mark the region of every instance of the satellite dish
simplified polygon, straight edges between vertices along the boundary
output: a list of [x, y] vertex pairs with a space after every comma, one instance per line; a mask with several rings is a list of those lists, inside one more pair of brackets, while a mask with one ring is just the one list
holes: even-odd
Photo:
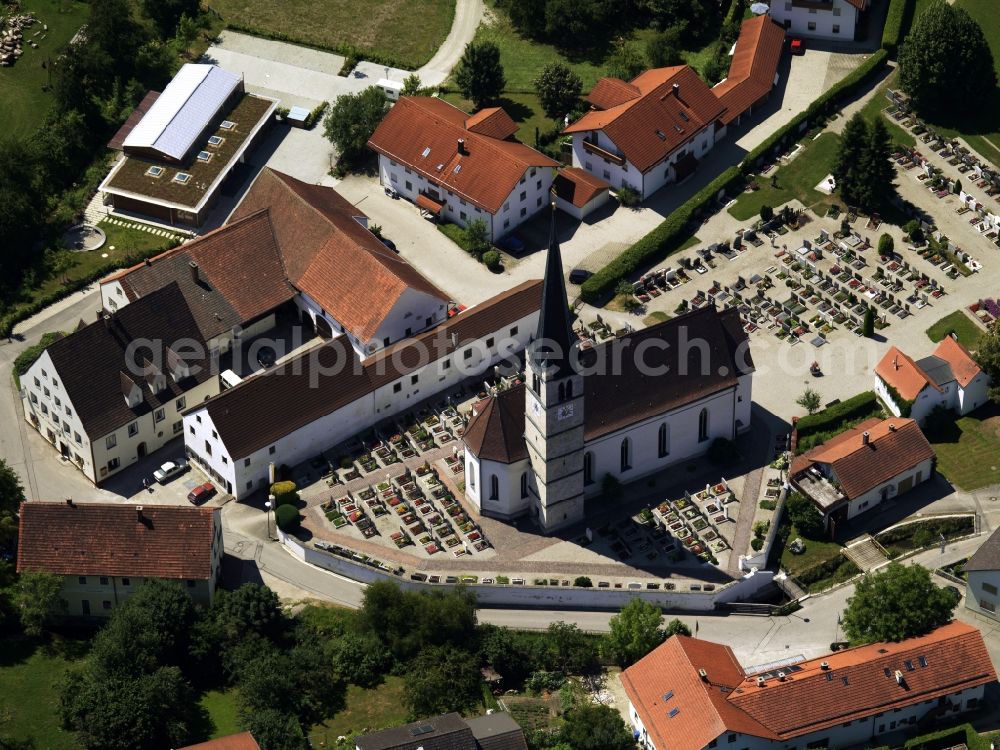
[[756, 15], [760, 15], [769, 12], [769, 4], [762, 2], [754, 2], [750, 7], [751, 12]]

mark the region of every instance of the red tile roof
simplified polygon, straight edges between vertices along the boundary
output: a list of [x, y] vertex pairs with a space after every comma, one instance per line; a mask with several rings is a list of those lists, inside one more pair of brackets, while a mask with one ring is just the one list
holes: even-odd
[[[412, 169], [477, 206], [491, 213], [497, 213], [525, 172], [531, 167], [556, 168], [558, 163], [531, 148], [514, 140], [504, 140], [490, 135], [502, 120], [497, 113], [473, 124], [482, 132], [468, 129], [470, 117], [459, 109], [439, 99], [430, 97], [402, 97], [390, 110], [368, 142], [369, 147], [381, 154]], [[459, 138], [464, 140], [464, 155], [457, 152]]]
[[601, 194], [607, 192], [611, 187], [609, 183], [577, 167], [564, 167], [558, 174], [553, 182], [553, 190], [557, 196], [579, 208], [583, 208], [592, 200]]
[[[825, 464], [831, 467], [846, 497], [850, 500], [858, 497], [925, 461], [935, 457], [933, 449], [913, 419], [892, 418], [884, 420], [870, 419], [796, 458], [790, 470], [790, 475], [797, 475], [813, 464]], [[869, 434], [868, 444], [864, 442], [864, 432]]]
[[891, 347], [876, 366], [875, 371], [879, 378], [892, 387], [899, 393], [900, 397], [908, 401], [914, 400], [925, 387], [929, 385], [934, 388], [940, 390], [937, 386], [927, 375], [912, 359], [895, 346]]
[[962, 388], [967, 387], [982, 371], [965, 347], [955, 339], [950, 336], [945, 336], [934, 350], [933, 355], [947, 362], [956, 380]]
[[617, 78], [606, 77], [599, 80], [585, 98], [588, 103], [600, 110], [607, 110], [633, 100], [641, 96], [641, 93], [637, 86]]
[[503, 140], [510, 138], [517, 132], [518, 126], [508, 114], [500, 107], [486, 108], [468, 117], [464, 126], [470, 131], [481, 134], [488, 137]]
[[726, 109], [721, 118], [722, 124], [728, 124], [769, 93], [774, 84], [774, 80], [782, 52], [785, 33], [783, 28], [773, 21], [769, 15], [765, 14], [743, 21], [733, 54], [727, 78], [712, 89]]
[[[606, 109], [591, 110], [565, 129], [564, 134], [602, 130], [628, 160], [644, 173], [715, 121], [724, 112], [724, 106], [693, 69], [687, 66], [648, 70], [633, 80], [630, 84], [641, 91], [642, 95]], [[612, 86], [622, 89], [618, 84], [604, 84], [599, 93], [600, 98], [606, 98]]]
[[463, 440], [467, 449], [478, 458], [509, 464], [528, 458], [528, 453], [524, 438], [525, 424], [525, 392], [523, 384], [501, 392], [486, 399], [476, 406], [476, 414], [469, 423], [463, 436]]
[[266, 211], [288, 277], [295, 286], [310, 296], [348, 330], [365, 342], [370, 340], [401, 297], [411, 288], [447, 303], [448, 298], [407, 262], [388, 248], [355, 219], [368, 217], [333, 189], [302, 182], [282, 173], [265, 168], [230, 219], [231, 223], [261, 211]]
[[260, 750], [260, 748], [250, 732], [244, 732], [227, 736], [194, 745], [187, 746], [178, 750]]
[[123, 150], [124, 141], [160, 96], [160, 92], [154, 91], [148, 91], [142, 100], [136, 107], [123, 124], [108, 143], [107, 147], [114, 150]]
[[[756, 674], [745, 673], [728, 646], [676, 635], [620, 675], [626, 692], [656, 747], [674, 750], [698, 750], [725, 733], [735, 732], [782, 741], [820, 731], [837, 725], [930, 700], [996, 681], [997, 676], [979, 630], [958, 620], [922, 636], [895, 643], [877, 643], [837, 652], [823, 657], [789, 665], [784, 682], [772, 674], [759, 688]], [[902, 673], [902, 685], [896, 679], [897, 669]], [[700, 678], [698, 670], [705, 669], [705, 679]]]
[[21, 503], [17, 563], [17, 571], [44, 571], [60, 575], [124, 576], [206, 580], [210, 578], [213, 564], [212, 550], [219, 510], [211, 507], [94, 503], [32, 502]]
[[847, 0], [847, 2], [858, 10], [863, 11], [867, 10], [870, 4], [870, 0]]

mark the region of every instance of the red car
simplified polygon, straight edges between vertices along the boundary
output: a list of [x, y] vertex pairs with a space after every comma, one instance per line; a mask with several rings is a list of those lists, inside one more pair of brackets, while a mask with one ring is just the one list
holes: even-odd
[[805, 49], [804, 41], [800, 38], [792, 38], [789, 45], [790, 51], [792, 55], [804, 55]]
[[206, 482], [192, 490], [187, 497], [188, 501], [195, 505], [200, 505], [206, 501], [215, 494], [216, 490], [215, 486], [210, 482]]

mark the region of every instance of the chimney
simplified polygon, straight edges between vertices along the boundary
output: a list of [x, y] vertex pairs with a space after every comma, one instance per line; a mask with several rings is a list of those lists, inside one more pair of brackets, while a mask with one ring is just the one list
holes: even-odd
[[867, 446], [869, 443], [870, 439], [870, 435], [868, 431], [864, 431], [862, 437], [863, 445]]
[[894, 355], [893, 364], [895, 370], [899, 369], [898, 359], [898, 355]]
[[106, 312], [101, 315], [105, 328], [109, 331], [111, 328], [111, 324], [112, 320], [111, 315]]
[[897, 431], [897, 426], [894, 424], [890, 424], [889, 427], [889, 431], [893, 433]]
[[678, 83], [674, 83], [673, 85], [672, 83], [672, 93], [673, 93], [675, 97], [679, 98], [679, 91], [680, 87]]
[[144, 521], [143, 512], [143, 506], [139, 505], [140, 506], [136, 506], [137, 518], [137, 519], [140, 523]]
[[777, 674], [779, 681], [784, 682], [786, 678], [786, 673], [783, 671], [779, 671]]
[[758, 687], [764, 687], [766, 683], [766, 679], [762, 676], [758, 676], [756, 680], [756, 683]]
[[708, 680], [707, 671], [703, 668], [699, 668], [698, 673], [701, 680], [707, 682]]
[[152, 261], [150, 258], [146, 258], [145, 260], [145, 264], [146, 266], [150, 266], [152, 265]]
[[451, 334], [450, 332], [450, 338], [451, 346], [453, 347], [457, 347], [458, 343], [458, 338], [456, 333], [452, 332]]
[[457, 148], [458, 154], [462, 155], [466, 155], [465, 146], [465, 139], [460, 137], [457, 141]]
[[67, 506], [73, 508], [71, 507], [75, 507], [74, 504], [73, 499], [70, 497], [66, 497], [65, 500]]
[[199, 281], [199, 269], [198, 264], [194, 261], [190, 261], [189, 265], [192, 281], [197, 284]]
[[829, 668], [829, 663], [826, 661], [822, 661], [824, 662], [821, 662], [820, 666], [822, 670], [828, 670]]

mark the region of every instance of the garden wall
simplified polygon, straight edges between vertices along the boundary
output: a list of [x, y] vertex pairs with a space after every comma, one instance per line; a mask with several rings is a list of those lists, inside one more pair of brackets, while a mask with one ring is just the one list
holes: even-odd
[[[474, 593], [480, 606], [491, 607], [526, 607], [580, 609], [617, 610], [634, 598], [640, 598], [666, 610], [694, 612], [713, 611], [719, 604], [751, 600], [773, 583], [773, 571], [759, 570], [735, 582], [722, 586], [711, 592], [584, 588], [469, 584], [465, 587]], [[448, 584], [429, 584], [394, 575], [386, 570], [366, 565], [307, 546], [278, 530], [279, 539], [293, 555], [305, 562], [365, 584], [386, 580], [395, 581], [401, 588], [411, 591], [430, 591]]]

